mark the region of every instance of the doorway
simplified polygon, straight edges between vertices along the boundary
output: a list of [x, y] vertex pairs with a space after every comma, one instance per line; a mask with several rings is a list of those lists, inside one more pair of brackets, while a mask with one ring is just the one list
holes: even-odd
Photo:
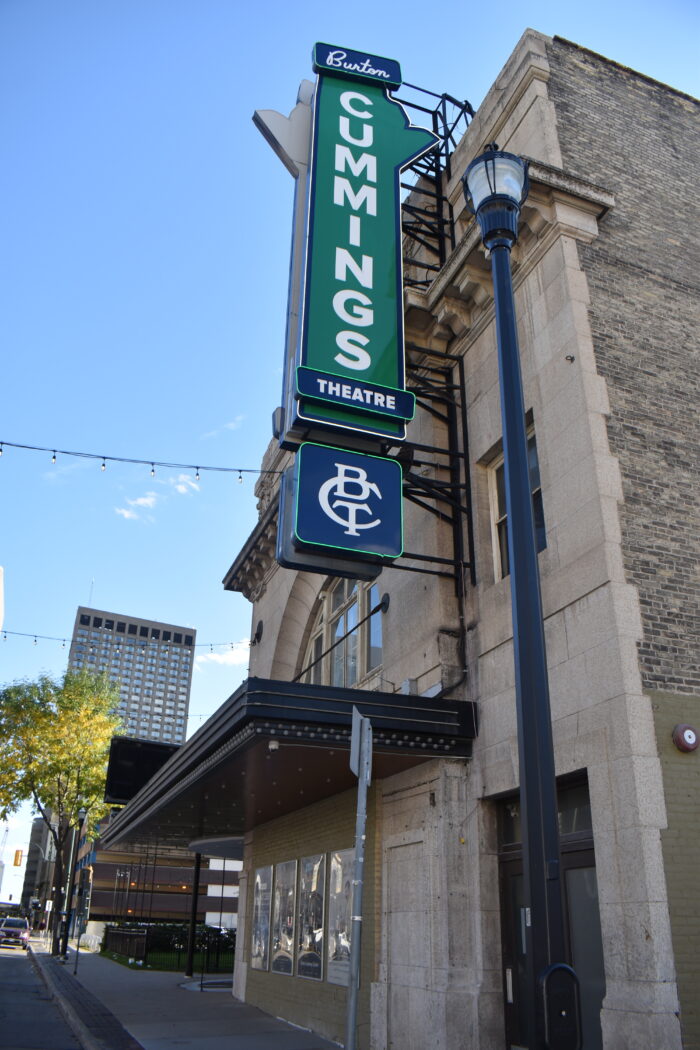
[[[588, 1050], [602, 1050], [600, 1015], [605, 989], [604, 969], [590, 808], [587, 780], [559, 785], [558, 797], [562, 886], [564, 899], [566, 962], [573, 966], [580, 983], [582, 1034], [582, 1045]], [[524, 1005], [525, 997], [525, 942], [522, 852], [518, 798], [502, 801], [499, 814], [499, 871], [506, 1050], [526, 1050]]]

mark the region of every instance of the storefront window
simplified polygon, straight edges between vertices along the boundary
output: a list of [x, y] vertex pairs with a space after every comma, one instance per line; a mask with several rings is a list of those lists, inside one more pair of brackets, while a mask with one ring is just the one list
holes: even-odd
[[328, 951], [327, 980], [333, 984], [347, 985], [349, 981], [349, 973], [351, 942], [352, 890], [354, 874], [354, 850], [345, 850], [331, 854], [330, 863], [328, 918]]
[[255, 873], [251, 929], [251, 968], [257, 970], [263, 970], [315, 980], [326, 980], [333, 984], [347, 986], [349, 981], [353, 881], [354, 877], [354, 849], [348, 849], [327, 854], [316, 854], [256, 869]]
[[299, 869], [299, 883], [297, 951], [296, 976], [321, 980], [323, 973], [325, 881], [325, 857], [320, 855], [301, 858]]
[[272, 921], [272, 947], [271, 970], [278, 973], [293, 974], [296, 884], [296, 861], [288, 861], [275, 865], [274, 899]]
[[255, 870], [252, 928], [251, 955], [251, 965], [253, 969], [262, 970], [269, 970], [269, 942], [272, 874], [272, 866], [266, 866]]

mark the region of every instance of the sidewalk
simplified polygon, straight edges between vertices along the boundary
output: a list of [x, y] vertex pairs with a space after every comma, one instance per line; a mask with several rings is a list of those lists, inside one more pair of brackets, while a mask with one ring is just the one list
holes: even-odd
[[286, 1023], [233, 998], [230, 989], [215, 985], [200, 992], [200, 979], [186, 979], [179, 973], [133, 970], [96, 954], [80, 952], [77, 977], [73, 976], [75, 956], [71, 950], [68, 963], [64, 964], [51, 957], [43, 943], [37, 940], [29, 943], [34, 962], [84, 1050], [243, 1050], [338, 1050], [337, 1045]]

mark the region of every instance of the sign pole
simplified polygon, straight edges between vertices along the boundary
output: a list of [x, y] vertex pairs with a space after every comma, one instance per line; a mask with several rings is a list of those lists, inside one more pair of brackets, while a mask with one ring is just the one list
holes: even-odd
[[360, 974], [364, 856], [367, 807], [367, 790], [371, 781], [372, 751], [372, 732], [370, 720], [360, 715], [357, 708], [353, 706], [352, 738], [350, 760], [351, 771], [358, 777], [358, 792], [356, 822], [354, 878], [353, 883], [351, 933], [350, 969], [347, 1003], [345, 1050], [356, 1050], [357, 1004]]

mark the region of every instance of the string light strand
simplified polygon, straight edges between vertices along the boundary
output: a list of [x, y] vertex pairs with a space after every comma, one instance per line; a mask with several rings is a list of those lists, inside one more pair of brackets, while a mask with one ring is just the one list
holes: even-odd
[[[66, 647], [66, 637], [48, 636], [32, 632], [18, 632], [2, 628], [3, 641], [7, 641], [7, 636], [31, 638], [36, 645], [38, 640], [62, 642], [62, 647]], [[213, 653], [216, 649], [227, 648], [233, 650], [241, 643], [230, 641], [217, 643], [209, 642], [198, 642], [191, 646], [183, 647], [189, 649], [207, 649]], [[157, 650], [158, 646], [148, 642], [137, 640], [130, 645], [125, 639], [122, 648], [132, 647], [144, 651], [151, 648]], [[173, 643], [162, 643], [167, 647]]]
[[201, 472], [214, 472], [234, 474], [238, 475], [237, 481], [242, 482], [242, 474], [263, 475], [278, 475], [283, 472], [276, 470], [266, 470], [255, 468], [196, 465], [195, 464], [116, 456], [38, 446], [34, 446], [7, 441], [0, 441], [0, 456], [5, 448], [13, 448], [31, 451], [52, 453], [52, 463], [56, 462], [58, 456], [96, 460], [101, 463], [101, 470], [105, 471], [107, 462], [122, 463], [147, 466], [150, 470], [151, 476], [155, 476], [155, 467], [192, 471], [195, 475], [195, 479], [199, 480]]

